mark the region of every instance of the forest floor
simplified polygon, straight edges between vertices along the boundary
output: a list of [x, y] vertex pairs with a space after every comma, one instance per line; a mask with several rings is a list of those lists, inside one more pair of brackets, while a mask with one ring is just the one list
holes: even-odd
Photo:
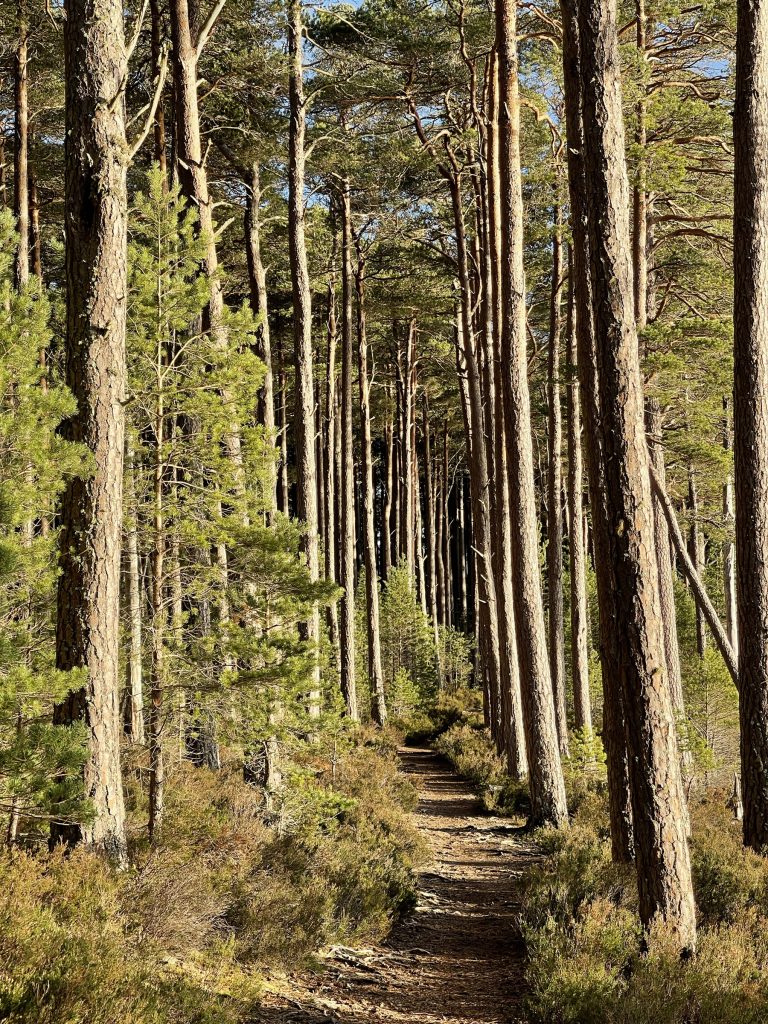
[[420, 876], [416, 910], [396, 928], [380, 948], [334, 947], [323, 954], [324, 970], [311, 976], [291, 977], [285, 986], [291, 996], [269, 991], [253, 1020], [259, 1024], [487, 1024], [524, 1024], [525, 950], [516, 922], [519, 905], [519, 878], [537, 859], [537, 851], [519, 825], [485, 814], [470, 785], [453, 774], [449, 764], [430, 749], [409, 747], [401, 751], [402, 766], [421, 793], [415, 821], [431, 850], [431, 862]]

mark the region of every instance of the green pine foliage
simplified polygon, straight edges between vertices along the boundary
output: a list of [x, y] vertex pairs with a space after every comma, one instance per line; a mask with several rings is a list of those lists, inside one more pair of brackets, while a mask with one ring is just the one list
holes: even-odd
[[12, 219], [5, 210], [0, 216], [0, 807], [9, 820], [8, 835], [19, 834], [20, 828], [29, 839], [44, 838], [49, 820], [79, 818], [89, 813], [81, 792], [80, 774], [85, 754], [84, 728], [55, 729], [51, 723], [52, 705], [82, 684], [82, 674], [57, 672], [54, 663], [54, 598], [57, 535], [52, 523], [56, 502], [68, 476], [89, 470], [82, 449], [58, 436], [57, 428], [73, 411], [73, 398], [59, 380], [55, 366], [44, 368], [39, 354], [51, 347], [51, 306], [45, 293], [34, 283], [21, 293], [13, 289], [12, 256], [16, 242]]

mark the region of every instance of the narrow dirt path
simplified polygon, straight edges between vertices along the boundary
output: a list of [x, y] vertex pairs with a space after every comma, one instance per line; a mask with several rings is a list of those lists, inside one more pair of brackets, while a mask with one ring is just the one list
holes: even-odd
[[434, 859], [420, 877], [417, 910], [395, 929], [384, 947], [373, 949], [333, 948], [327, 958], [328, 970], [308, 984], [305, 978], [290, 1000], [270, 996], [259, 1012], [256, 1021], [301, 1024], [370, 1024], [524, 1024], [524, 948], [516, 926], [519, 877], [536, 859], [536, 853], [519, 826], [485, 815], [469, 784], [458, 778], [443, 759], [427, 748], [405, 748], [401, 753], [404, 768], [421, 792], [415, 820], [430, 844]]

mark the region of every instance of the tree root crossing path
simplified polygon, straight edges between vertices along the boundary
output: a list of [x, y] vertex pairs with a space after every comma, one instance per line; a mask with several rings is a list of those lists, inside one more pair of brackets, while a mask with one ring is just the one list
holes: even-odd
[[536, 861], [537, 853], [520, 826], [486, 815], [470, 785], [453, 774], [448, 764], [430, 749], [408, 747], [401, 751], [403, 767], [421, 793], [415, 821], [431, 849], [431, 862], [419, 879], [417, 907], [411, 916], [396, 927], [383, 947], [360, 949], [335, 946], [324, 955], [326, 969], [312, 978], [290, 979], [290, 997], [268, 994], [255, 1019], [263, 1024], [376, 1024], [525, 1024], [525, 950], [517, 926], [520, 877]]

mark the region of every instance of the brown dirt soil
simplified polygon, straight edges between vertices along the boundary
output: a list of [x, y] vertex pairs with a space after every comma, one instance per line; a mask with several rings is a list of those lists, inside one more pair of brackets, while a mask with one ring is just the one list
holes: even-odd
[[317, 977], [291, 979], [289, 996], [268, 994], [254, 1019], [262, 1024], [376, 1024], [524, 1024], [524, 948], [517, 925], [519, 878], [538, 856], [520, 825], [486, 815], [469, 784], [458, 778], [444, 760], [427, 748], [405, 748], [401, 752], [403, 767], [421, 793], [415, 821], [432, 850], [432, 862], [419, 878], [417, 909], [408, 919], [396, 926], [384, 945], [374, 949], [332, 948], [324, 956], [327, 969]]

